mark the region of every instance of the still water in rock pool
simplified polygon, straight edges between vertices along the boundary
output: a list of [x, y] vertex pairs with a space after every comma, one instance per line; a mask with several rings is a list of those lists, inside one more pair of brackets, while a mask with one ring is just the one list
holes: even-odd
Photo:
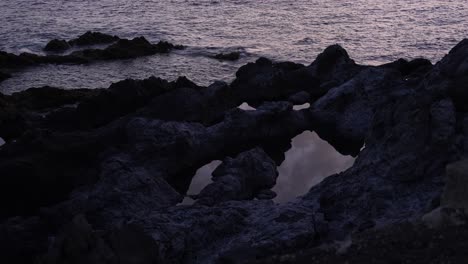
[[[286, 202], [291, 200], [306, 193], [310, 188], [319, 183], [326, 177], [345, 170], [353, 165], [355, 158], [342, 155], [338, 152], [327, 142], [319, 138], [315, 132], [306, 131], [292, 139], [291, 148], [285, 154], [285, 159], [278, 168], [279, 175], [277, 179], [277, 184], [273, 189], [277, 194], [274, 201], [280, 203]], [[203, 188], [212, 182], [211, 175], [214, 170], [221, 164], [221, 161], [215, 160], [200, 168], [196, 173], [192, 180], [191, 184], [187, 193], [190, 195], [198, 194]], [[186, 197], [181, 204], [189, 204], [193, 203], [193, 199]]]

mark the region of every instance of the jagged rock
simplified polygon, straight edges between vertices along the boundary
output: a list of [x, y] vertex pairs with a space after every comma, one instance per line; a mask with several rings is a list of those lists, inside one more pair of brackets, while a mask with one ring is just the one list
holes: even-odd
[[111, 227], [119, 224], [125, 221], [129, 218], [145, 214], [160, 207], [166, 207], [175, 205], [182, 200], [182, 196], [173, 189], [157, 172], [141, 167], [129, 167], [129, 156], [122, 154], [110, 157], [102, 162], [97, 182], [88, 188], [83, 188], [70, 194], [70, 199], [64, 202], [43, 210], [43, 214], [57, 225], [63, 224], [63, 220], [70, 219], [73, 215], [80, 214], [85, 214], [92, 217], [93, 224], [102, 227]]
[[102, 91], [99, 89], [83, 89], [65, 90], [58, 88], [46, 86], [39, 88], [30, 88], [26, 90], [19, 92], [14, 93], [10, 96], [10, 100], [17, 106], [29, 110], [36, 111], [40, 111], [46, 109], [51, 109], [58, 108], [65, 105], [70, 104], [74, 104], [81, 101], [92, 97], [97, 95]]
[[[58, 235], [55, 226], [61, 227], [78, 214], [83, 214], [102, 240], [109, 246], [109, 234], [131, 223], [145, 234], [144, 243], [134, 242], [133, 231], [121, 236], [143, 250], [139, 251], [126, 243], [135, 255], [147, 256], [148, 251], [157, 252], [157, 260], [163, 263], [239, 263], [267, 259], [271, 256], [297, 253], [336, 240], [367, 233], [377, 234], [386, 228], [407, 221], [416, 222], [438, 205], [434, 204], [441, 196], [445, 180], [445, 166], [468, 155], [468, 115], [464, 112], [463, 101], [455, 97], [452, 84], [461, 81], [467, 72], [468, 46], [466, 40], [455, 47], [443, 60], [432, 67], [422, 60], [414, 64], [400, 62], [384, 66], [359, 66], [350, 59], [345, 50], [338, 46], [329, 47], [309, 66], [290, 63], [275, 63], [263, 58], [240, 68], [233, 84], [216, 83], [208, 87], [200, 87], [184, 78], [172, 83], [155, 78], [140, 81], [126, 80], [90, 96], [68, 95], [79, 102], [79, 107], [56, 110], [45, 117], [37, 117], [29, 108], [39, 109], [59, 106], [69, 96], [61, 95], [41, 105], [36, 100], [46, 95], [29, 91], [28, 99], [0, 96], [0, 135], [6, 124], [25, 124], [25, 131], [7, 139], [8, 143], [0, 148], [0, 170], [3, 174], [0, 189], [0, 231], [7, 230], [0, 240], [12, 254], [31, 259], [47, 252], [48, 238]], [[271, 173], [249, 174], [253, 171], [275, 171], [292, 138], [306, 130], [315, 131], [342, 152], [358, 156], [353, 167], [339, 174], [329, 176], [303, 196], [286, 204], [254, 199], [234, 201], [247, 192], [248, 199], [273, 197], [268, 190], [274, 183]], [[259, 146], [269, 158], [228, 160], [214, 173], [218, 178], [212, 186], [216, 191], [210, 207], [202, 204], [175, 206], [185, 194], [197, 169], [211, 161], [235, 157]], [[287, 100], [301, 92], [309, 93], [311, 108], [295, 111]], [[13, 57], [0, 55], [0, 63], [16, 59], [35, 62], [38, 58], [31, 55]], [[257, 111], [242, 111], [236, 107], [244, 102], [254, 105]], [[12, 234], [33, 241], [37, 246], [23, 246]], [[240, 179], [247, 176], [251, 184], [242, 186]], [[268, 160], [267, 167], [258, 166], [258, 160]], [[401, 245], [388, 242], [385, 235], [381, 245]], [[94, 251], [92, 239], [85, 247]], [[436, 229], [422, 234], [437, 234]], [[374, 241], [371, 235], [362, 241]], [[60, 252], [67, 252], [59, 242]], [[357, 251], [351, 244], [348, 250]], [[219, 193], [227, 189], [232, 193]]]
[[233, 158], [226, 158], [221, 165], [212, 173], [214, 182], [204, 188], [197, 197], [197, 204], [211, 205], [231, 200], [246, 200], [255, 198], [261, 190], [270, 189], [276, 184], [276, 179], [278, 175], [275, 162], [260, 148], [256, 148], [249, 151], [244, 152]]
[[101, 33], [99, 32], [93, 32], [89, 31], [75, 39], [70, 40], [68, 43], [73, 46], [88, 46], [102, 44], [107, 44], [115, 42], [121, 39], [119, 37]]
[[418, 58], [410, 61], [408, 61], [404, 59], [400, 59], [394, 62], [382, 65], [381, 67], [388, 67], [396, 69], [401, 72], [402, 75], [407, 76], [418, 76], [423, 75], [432, 69], [433, 65], [432, 64], [429, 60], [421, 58]]
[[[275, 63], [265, 58], [260, 58], [254, 63], [249, 63], [238, 70], [236, 74], [236, 78], [231, 85], [234, 96], [242, 95], [245, 101], [251, 105], [256, 106], [265, 100], [269, 101], [286, 100], [291, 95], [304, 90], [315, 96], [323, 95], [325, 91], [319, 90], [320, 85], [317, 77], [307, 71], [304, 65], [289, 62]], [[259, 100], [260, 97], [264, 100]]]
[[339, 86], [332, 88], [328, 93], [311, 105], [310, 112], [316, 123], [321, 124], [317, 126], [317, 133], [323, 138], [332, 143], [341, 153], [346, 154], [357, 155], [364, 144], [370, 130], [375, 111], [382, 105], [396, 97], [409, 92], [406, 86], [402, 86], [402, 80], [395, 71], [382, 69], [369, 69], [363, 70], [351, 79]]
[[100, 232], [94, 231], [83, 215], [77, 215], [72, 221], [63, 228], [53, 243], [47, 254], [44, 255], [39, 262], [44, 264], [67, 263], [74, 264], [97, 263], [108, 263], [112, 264], [123, 263], [146, 264], [158, 263], [159, 261], [157, 246], [154, 240], [139, 228], [132, 225], [128, 225], [121, 228], [117, 228], [109, 232]]
[[312, 75], [318, 77], [321, 83], [321, 89], [327, 90], [332, 87], [342, 84], [358, 73], [363, 67], [356, 64], [349, 56], [345, 49], [338, 45], [333, 45], [326, 48], [322, 53], [318, 55], [316, 59], [312, 64], [307, 67], [307, 71]]
[[25, 56], [17, 55], [1, 51], [0, 52], [0, 69], [13, 69], [22, 68], [33, 65], [35, 62], [29, 59]]
[[70, 44], [65, 40], [54, 39], [50, 41], [49, 41], [45, 47], [44, 48], [45, 51], [56, 52], [62, 52], [67, 50], [70, 48]]
[[223, 53], [217, 54], [213, 57], [219, 60], [225, 60], [234, 61], [239, 59], [240, 57], [240, 52], [232, 52], [228, 53]]
[[[48, 55], [44, 56], [28, 53], [23, 53], [19, 55], [12, 54], [0, 51], [0, 69], [16, 69], [43, 64], [82, 64], [100, 60], [112, 60], [127, 59], [152, 55], [160, 53], [167, 53], [174, 49], [183, 49], [184, 47], [180, 45], [174, 45], [165, 41], [161, 41], [156, 44], [152, 44], [143, 37], [138, 37], [131, 40], [125, 39], [116, 39], [111, 42], [118, 41], [104, 49], [87, 49], [75, 51], [68, 55]], [[93, 40], [91, 35], [89, 40], [87, 36], [81, 43], [93, 43], [98, 42], [100, 38]]]
[[135, 219], [134, 224], [145, 227], [161, 247], [160, 254], [166, 262], [173, 262], [178, 263], [186, 261], [197, 263], [243, 263], [281, 251], [286, 247], [300, 247], [317, 243], [318, 237], [326, 232], [326, 227], [319, 216], [314, 215], [308, 210], [300, 205], [286, 205], [278, 206], [270, 201], [234, 201], [211, 207], [201, 206], [181, 206], [159, 210], [145, 217]]
[[84, 50], [73, 52], [70, 56], [74, 57], [83, 58], [89, 61], [98, 60], [105, 60], [126, 59], [157, 54], [158, 53], [167, 53], [176, 46], [167, 42], [161, 41], [156, 44], [152, 44], [143, 37], [138, 37], [131, 40], [123, 39], [118, 40], [117, 42], [102, 50], [96, 49], [92, 49]]
[[129, 79], [127, 80], [112, 84], [109, 88], [101, 91], [94, 96], [90, 97], [83, 101], [74, 109], [65, 109], [54, 112], [49, 115], [46, 120], [47, 125], [62, 130], [70, 130], [95, 128], [106, 124], [122, 116], [130, 113], [148, 103], [154, 97], [172, 89], [175, 85], [159, 78], [151, 77], [147, 79], [139, 81]]

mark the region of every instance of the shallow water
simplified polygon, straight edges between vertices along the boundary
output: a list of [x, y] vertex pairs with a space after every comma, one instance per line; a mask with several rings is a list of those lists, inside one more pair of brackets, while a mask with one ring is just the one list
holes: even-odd
[[349, 168], [354, 164], [355, 158], [349, 156], [345, 156], [336, 151], [330, 144], [320, 138], [315, 132], [306, 131], [292, 139], [291, 148], [285, 154], [285, 160], [278, 168], [279, 175], [276, 186], [272, 189], [278, 194], [274, 200], [278, 202], [285, 202], [307, 193], [311, 187], [319, 183], [328, 176], [344, 171]]
[[[325, 141], [319, 138], [315, 132], [306, 131], [292, 139], [291, 147], [285, 154], [285, 159], [278, 168], [278, 174], [277, 183], [273, 190], [277, 193], [277, 197], [273, 200], [279, 203], [287, 202], [306, 193], [313, 186], [317, 184], [330, 175], [344, 171], [353, 165], [355, 158], [348, 156], [341, 155], [329, 144]], [[209, 163], [198, 169], [192, 180], [187, 194], [190, 195], [198, 194], [202, 189], [212, 182], [212, 173], [222, 162], [217, 160]], [[193, 203], [192, 198], [186, 197], [181, 204], [187, 205]]]
[[[277, 60], [288, 60], [308, 64], [328, 45], [338, 43], [344, 46], [358, 63], [375, 64], [387, 62], [400, 58], [426, 57], [434, 61], [439, 60], [449, 49], [466, 36], [468, 25], [468, 2], [452, 0], [394, 0], [390, 1], [370, 0], [227, 0], [223, 1], [205, 0], [170, 0], [166, 1], [152, 0], [141, 1], [119, 0], [84, 1], [80, 0], [28, 0], [1, 0], [0, 5], [0, 50], [17, 53], [26, 51], [39, 53], [48, 40], [55, 38], [71, 39], [91, 29], [128, 38], [143, 35], [151, 41], [166, 40], [179, 44], [187, 45], [189, 49], [169, 55], [159, 55], [122, 62], [105, 62], [84, 66], [48, 66], [35, 68], [16, 74], [14, 78], [0, 84], [0, 91], [9, 93], [35, 86], [49, 85], [67, 88], [106, 87], [112, 82], [126, 78], [142, 78], [152, 75], [172, 79], [180, 75], [185, 75], [201, 84], [207, 84], [216, 79], [231, 80], [238, 67], [262, 55]], [[243, 56], [238, 62], [222, 62], [206, 57], [227, 50], [242, 50]]]

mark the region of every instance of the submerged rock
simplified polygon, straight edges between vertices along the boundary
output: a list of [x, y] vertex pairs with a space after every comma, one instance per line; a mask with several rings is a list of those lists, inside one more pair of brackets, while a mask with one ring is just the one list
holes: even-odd
[[240, 52], [231, 52], [229, 53], [220, 53], [215, 55], [214, 58], [218, 59], [219, 60], [223, 60], [234, 61], [239, 59], [240, 57]]

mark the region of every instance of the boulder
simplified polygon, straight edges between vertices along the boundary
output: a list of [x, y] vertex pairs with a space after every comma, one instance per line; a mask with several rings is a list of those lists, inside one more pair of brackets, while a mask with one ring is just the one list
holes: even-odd
[[197, 204], [211, 205], [231, 200], [245, 200], [252, 199], [259, 195], [260, 191], [263, 191], [260, 197], [266, 198], [264, 190], [272, 188], [276, 183], [276, 179], [278, 175], [275, 162], [260, 148], [256, 148], [249, 151], [244, 152], [233, 158], [226, 158], [221, 165], [217, 167], [213, 174], [213, 182], [204, 188], [197, 197]]
[[89, 31], [82, 35], [77, 38], [73, 39], [68, 42], [70, 46], [88, 46], [102, 44], [109, 44], [117, 41], [121, 39], [119, 37], [106, 34], [98, 32], [93, 32]]
[[55, 52], [63, 52], [67, 50], [71, 47], [69, 43], [65, 40], [54, 39], [50, 41], [49, 41], [45, 47], [44, 46], [44, 51]]

